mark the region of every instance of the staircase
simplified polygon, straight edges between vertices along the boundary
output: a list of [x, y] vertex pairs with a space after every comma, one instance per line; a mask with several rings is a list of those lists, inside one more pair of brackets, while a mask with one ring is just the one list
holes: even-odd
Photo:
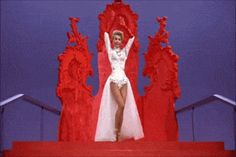
[[116, 142], [14, 142], [12, 150], [5, 150], [2, 157], [236, 157], [236, 151], [228, 151], [224, 150], [224, 142], [158, 142], [138, 141], [126, 140], [128, 141]]
[[[96, 157], [94, 156], [103, 157], [236, 157], [236, 152], [234, 151], [224, 150], [224, 142], [159, 142], [139, 140], [138, 141], [128, 140], [124, 141], [115, 143], [113, 142], [57, 142], [47, 141], [41, 142], [37, 141], [25, 142], [13, 142], [12, 150], [4, 150], [3, 153], [4, 154], [0, 153], [4, 157], [83, 157]], [[36, 99], [29, 96], [23, 94], [19, 94], [10, 98], [5, 101], [0, 101], [0, 152], [4, 149], [3, 145], [4, 141], [2, 140], [3, 134], [3, 118], [4, 108], [6, 104], [20, 98], [24, 100], [28, 101], [37, 106], [41, 107], [41, 113], [44, 110], [52, 112], [56, 115], [60, 115], [60, 111], [40, 101]], [[189, 110], [191, 111], [192, 124], [191, 124], [193, 140], [199, 140], [195, 138], [196, 131], [193, 129], [195, 128], [194, 121], [194, 112], [195, 108], [216, 100], [220, 100], [225, 104], [233, 108], [234, 118], [234, 124], [236, 121], [235, 113], [236, 109], [236, 102], [219, 95], [213, 95], [185, 107], [177, 110], [175, 114], [179, 114]], [[43, 140], [43, 125], [44, 127], [43, 118], [43, 114], [41, 114], [40, 130], [40, 139]], [[233, 127], [234, 132], [232, 140], [236, 142], [236, 127]]]

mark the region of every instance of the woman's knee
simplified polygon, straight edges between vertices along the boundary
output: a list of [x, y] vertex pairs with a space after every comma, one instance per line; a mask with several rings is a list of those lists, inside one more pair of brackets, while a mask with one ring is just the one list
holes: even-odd
[[118, 108], [121, 110], [123, 110], [125, 106], [125, 104], [123, 100], [124, 99], [120, 99], [119, 103], [118, 104]]
[[124, 105], [119, 105], [118, 107], [118, 111], [121, 112], [123, 112], [124, 108]]

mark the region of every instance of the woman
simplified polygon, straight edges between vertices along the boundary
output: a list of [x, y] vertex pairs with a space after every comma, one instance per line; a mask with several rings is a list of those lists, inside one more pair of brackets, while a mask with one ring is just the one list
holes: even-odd
[[136, 105], [131, 86], [130, 82], [125, 73], [125, 62], [128, 56], [129, 51], [131, 47], [135, 37], [134, 36], [128, 40], [128, 42], [125, 47], [121, 49], [121, 45], [124, 37], [123, 32], [118, 30], [114, 30], [112, 36], [112, 40], [114, 47], [113, 49], [110, 42], [109, 35], [106, 31], [104, 34], [105, 45], [112, 71], [107, 80], [104, 86], [101, 101], [96, 131], [95, 137], [95, 141], [118, 141], [122, 139], [133, 138], [136, 140], [144, 137], [143, 131]]

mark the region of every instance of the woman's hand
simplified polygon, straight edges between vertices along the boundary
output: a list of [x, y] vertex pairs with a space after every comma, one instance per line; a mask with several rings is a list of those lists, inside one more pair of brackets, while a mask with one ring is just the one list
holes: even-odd
[[128, 27], [127, 29], [129, 34], [129, 38], [135, 37], [134, 36], [134, 35]]
[[126, 29], [128, 33], [129, 38], [132, 38], [134, 35], [131, 31], [127, 26], [124, 21], [125, 20], [121, 20], [120, 25]]

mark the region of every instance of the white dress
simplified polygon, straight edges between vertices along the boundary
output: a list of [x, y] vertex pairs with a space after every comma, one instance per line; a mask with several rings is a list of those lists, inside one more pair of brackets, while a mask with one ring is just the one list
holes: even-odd
[[112, 49], [110, 45], [109, 35], [105, 31], [104, 37], [107, 53], [108, 51], [108, 56], [111, 66], [112, 72], [107, 79], [106, 83], [105, 83], [102, 95], [99, 112], [97, 126], [95, 136], [95, 141], [116, 141], [115, 128], [115, 114], [118, 107], [116, 102], [110, 90], [110, 81], [114, 82], [118, 84], [119, 88], [123, 85], [127, 83], [127, 93], [125, 105], [123, 115], [123, 120], [120, 132], [120, 136], [121, 140], [124, 139], [133, 138], [136, 140], [144, 137], [143, 129], [141, 123], [138, 112], [130, 81], [127, 77], [124, 70], [125, 66], [125, 62], [127, 58], [129, 50], [135, 38], [130, 38], [126, 46], [118, 53], [115, 51], [118, 49]]

